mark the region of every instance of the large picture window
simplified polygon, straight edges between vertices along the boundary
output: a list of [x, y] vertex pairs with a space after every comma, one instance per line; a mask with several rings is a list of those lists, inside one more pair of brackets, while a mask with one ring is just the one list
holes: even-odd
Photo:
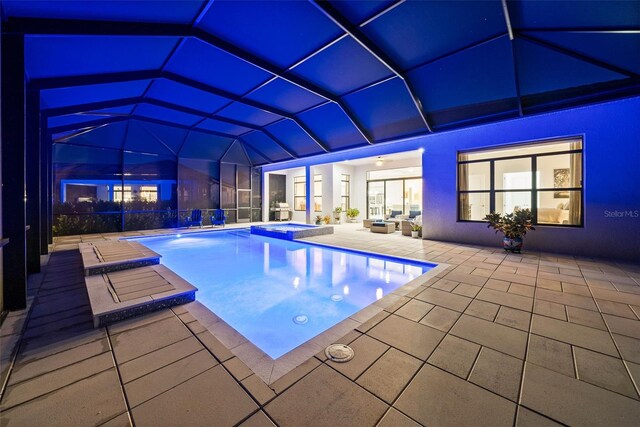
[[458, 221], [482, 221], [489, 212], [496, 212], [504, 214], [520, 209], [532, 209], [535, 224], [570, 226], [583, 226], [582, 141], [579, 137], [494, 150], [458, 153]]

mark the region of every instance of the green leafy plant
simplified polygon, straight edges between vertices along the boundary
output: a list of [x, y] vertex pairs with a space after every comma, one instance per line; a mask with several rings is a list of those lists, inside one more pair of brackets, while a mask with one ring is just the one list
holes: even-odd
[[342, 213], [342, 207], [336, 207], [335, 209], [334, 207], [333, 213], [336, 215], [338, 215]]
[[323, 216], [321, 215], [317, 215], [315, 218], [315, 222], [317, 225], [321, 224], [323, 220]]
[[347, 217], [351, 218], [352, 219], [356, 218], [360, 213], [359, 209], [355, 208], [349, 208], [346, 213]]
[[411, 221], [411, 231], [416, 231], [418, 232], [422, 230], [422, 226], [420, 223], [413, 221]]
[[484, 220], [489, 221], [488, 228], [494, 228], [496, 233], [501, 232], [508, 238], [513, 239], [523, 238], [528, 231], [536, 229], [532, 226], [533, 214], [530, 209], [524, 209], [522, 210], [516, 210], [512, 213], [503, 215], [494, 212], [485, 216]]

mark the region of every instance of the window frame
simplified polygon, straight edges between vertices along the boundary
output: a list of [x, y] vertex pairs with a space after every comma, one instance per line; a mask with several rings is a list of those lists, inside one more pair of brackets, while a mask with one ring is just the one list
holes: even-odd
[[341, 194], [341, 206], [343, 211], [346, 212], [349, 208], [350, 210], [350, 175], [348, 174], [341, 174], [341, 192], [343, 183], [346, 183], [345, 187], [346, 191], [346, 194]]
[[[314, 202], [314, 212], [323, 212], [322, 207], [323, 202], [322, 185], [322, 174], [314, 174], [314, 190], [313, 194]], [[316, 194], [316, 184], [319, 183], [320, 185], [320, 195]], [[319, 209], [315, 209], [317, 205], [321, 208]], [[317, 200], [317, 199], [319, 199], [319, 204]]]
[[[533, 225], [548, 227], [584, 228], [584, 217], [585, 213], [584, 204], [584, 137], [578, 136], [549, 140], [544, 140], [522, 144], [511, 144], [507, 146], [500, 146], [479, 150], [472, 150], [458, 151], [456, 157], [456, 222], [471, 223], [488, 223], [484, 220], [461, 219], [461, 194], [489, 194], [489, 212], [495, 212], [496, 198], [497, 193], [529, 192], [531, 196], [531, 208], [533, 215]], [[558, 188], [538, 188], [537, 175], [537, 158], [561, 155], [580, 154], [581, 176], [580, 187], [563, 187], [562, 191], [580, 191], [580, 224], [566, 224], [538, 223], [538, 194], [550, 191], [558, 191]], [[531, 188], [523, 189], [495, 189], [495, 161], [522, 159], [531, 159]], [[486, 151], [505, 151], [525, 147], [531, 147], [537, 145], [568, 142], [580, 139], [581, 148], [579, 149], [509, 156], [484, 158], [476, 160], [460, 160], [461, 155]], [[461, 190], [460, 164], [489, 163], [489, 190]]]
[[[306, 176], [293, 176], [294, 192], [294, 205], [293, 207], [294, 211], [306, 211], [306, 180]], [[295, 184], [303, 184], [303, 190], [302, 195], [298, 194], [296, 190], [298, 186]], [[296, 202], [299, 198], [303, 199], [303, 203], [300, 205], [305, 207], [304, 209], [297, 209], [298, 204]]]

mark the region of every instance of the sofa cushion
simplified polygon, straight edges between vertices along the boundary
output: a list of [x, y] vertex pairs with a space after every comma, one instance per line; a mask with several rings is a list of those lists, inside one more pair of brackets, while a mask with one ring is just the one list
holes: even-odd
[[409, 214], [409, 218], [412, 219], [419, 215], [421, 215], [421, 211], [419, 210], [410, 210]]

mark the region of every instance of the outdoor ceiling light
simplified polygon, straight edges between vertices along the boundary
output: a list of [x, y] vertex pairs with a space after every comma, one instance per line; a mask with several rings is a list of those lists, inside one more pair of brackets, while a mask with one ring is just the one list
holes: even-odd
[[375, 163], [377, 167], [378, 166], [382, 166], [383, 162], [383, 158], [380, 156], [379, 155]]

